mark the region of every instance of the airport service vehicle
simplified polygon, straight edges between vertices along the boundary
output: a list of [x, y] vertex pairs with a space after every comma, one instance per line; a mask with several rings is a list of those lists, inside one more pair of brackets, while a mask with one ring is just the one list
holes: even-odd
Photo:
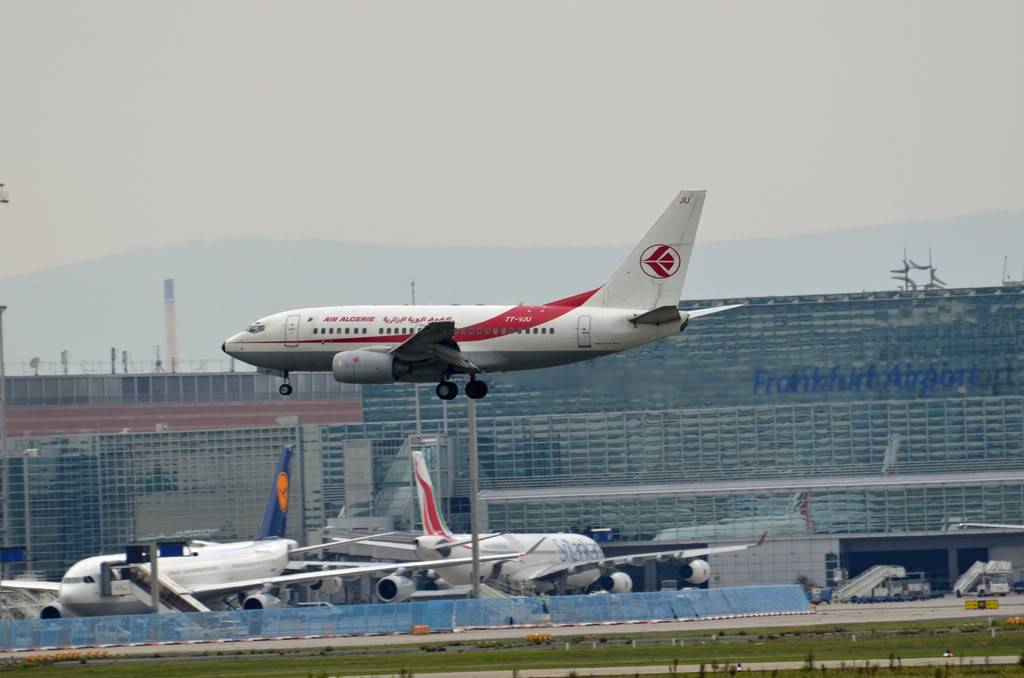
[[[163, 604], [180, 611], [206, 611], [212, 608], [242, 607], [247, 610], [281, 606], [281, 599], [270, 593], [273, 589], [297, 583], [311, 583], [314, 589], [339, 590], [342, 577], [371, 573], [415, 571], [419, 568], [454, 566], [469, 562], [468, 558], [443, 559], [420, 562], [362, 564], [338, 568], [336, 563], [293, 561], [295, 556], [382, 536], [372, 535], [328, 542], [299, 548], [296, 541], [285, 538], [290, 466], [293, 447], [283, 449], [271, 486], [262, 524], [253, 540], [229, 543], [194, 541], [187, 544], [184, 557], [158, 557], [157, 567]], [[71, 565], [60, 582], [13, 580], [0, 582], [1, 588], [56, 592], [58, 600], [42, 609], [42, 618], [146, 613], [150, 611], [149, 565], [128, 565], [125, 553], [88, 558]], [[489, 554], [488, 562], [513, 558], [520, 554]], [[328, 568], [288, 573], [292, 569], [307, 570], [311, 568]]]
[[376, 384], [402, 382], [437, 383], [435, 393], [441, 400], [453, 400], [459, 393], [453, 375], [467, 375], [466, 395], [473, 400], [487, 396], [487, 384], [477, 377], [487, 373], [544, 368], [586, 360], [633, 348], [682, 332], [690, 320], [736, 307], [732, 305], [680, 312], [678, 305], [706, 195], [705, 191], [681, 191], [604, 286], [541, 305], [356, 306], [315, 307], [289, 310], [263, 317], [222, 343], [222, 351], [267, 373], [284, 378], [279, 392], [287, 397], [292, 391], [288, 375], [294, 371], [332, 372], [338, 382], [357, 384]]
[[[493, 561], [480, 566], [481, 581], [501, 591], [518, 595], [531, 595], [537, 593], [579, 591], [602, 591], [624, 593], [632, 590], [633, 583], [628, 574], [617, 569], [621, 564], [638, 565], [650, 560], [676, 560], [680, 562], [682, 579], [697, 586], [709, 580], [712, 568], [705, 559], [708, 555], [740, 551], [762, 543], [738, 545], [641, 553], [612, 558], [606, 557], [598, 543], [585, 535], [569, 533], [535, 533], [531, 534], [501, 533], [479, 536], [481, 556], [514, 555], [496, 567]], [[424, 560], [448, 558], [457, 553], [471, 553], [471, 535], [450, 532], [438, 507], [431, 478], [422, 453], [415, 449], [411, 455], [414, 476], [424, 534], [415, 539], [416, 554]], [[385, 602], [400, 601], [411, 597], [418, 587], [415, 580], [393, 574], [378, 581], [377, 594]], [[471, 564], [438, 565], [432, 569], [448, 583], [456, 586], [471, 584]]]

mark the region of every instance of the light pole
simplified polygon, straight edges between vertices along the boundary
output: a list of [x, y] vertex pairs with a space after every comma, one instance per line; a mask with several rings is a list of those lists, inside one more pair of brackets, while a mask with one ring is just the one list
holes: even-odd
[[478, 498], [479, 490], [476, 403], [476, 399], [468, 398], [468, 415], [469, 459], [469, 485], [472, 555], [471, 574], [472, 578], [471, 585], [471, 597], [478, 600], [480, 596], [480, 565], [479, 560], [480, 554], [479, 533]]
[[30, 459], [37, 458], [39, 451], [37, 448], [29, 448], [24, 450], [22, 460], [23, 505], [24, 519], [24, 540], [27, 561], [31, 562], [31, 529], [30, 485], [29, 469]]

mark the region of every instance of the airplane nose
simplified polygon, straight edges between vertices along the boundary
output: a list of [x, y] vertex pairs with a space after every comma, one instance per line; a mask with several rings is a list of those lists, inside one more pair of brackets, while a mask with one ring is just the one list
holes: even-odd
[[222, 342], [221, 351], [227, 353], [226, 346], [226, 341], [224, 342]]

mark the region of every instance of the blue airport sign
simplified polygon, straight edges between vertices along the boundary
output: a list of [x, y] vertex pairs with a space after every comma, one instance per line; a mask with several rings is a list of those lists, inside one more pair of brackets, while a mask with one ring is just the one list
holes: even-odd
[[763, 369], [755, 369], [752, 390], [754, 396], [798, 394], [864, 392], [876, 392], [914, 396], [925, 396], [934, 391], [956, 391], [965, 387], [978, 385], [979, 371], [978, 366], [953, 368], [946, 365], [918, 367], [909, 362], [888, 367], [875, 366], [859, 367], [838, 365], [776, 372]]

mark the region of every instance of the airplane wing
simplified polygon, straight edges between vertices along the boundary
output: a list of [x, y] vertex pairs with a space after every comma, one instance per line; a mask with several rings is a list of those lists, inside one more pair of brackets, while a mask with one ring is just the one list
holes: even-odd
[[768, 533], [764, 533], [756, 543], [717, 547], [710, 547], [640, 553], [588, 561], [565, 563], [553, 566], [539, 567], [535, 573], [525, 572], [518, 572], [516, 577], [539, 579], [544, 579], [556, 577], [566, 574], [573, 574], [591, 569], [609, 570], [619, 565], [640, 565], [649, 560], [689, 560], [709, 555], [741, 551], [762, 545]]
[[[428, 569], [468, 564], [472, 562], [472, 557], [397, 563], [376, 563], [357, 566], [284, 575], [259, 579], [199, 585], [193, 587], [188, 591], [193, 595], [204, 595], [216, 593], [228, 593], [278, 585], [283, 585], [320, 580], [325, 578], [354, 576], [367, 573], [388, 572], [402, 572], [411, 570]], [[483, 562], [514, 559], [527, 555], [523, 553], [509, 553], [480, 557], [478, 561]]]
[[451, 321], [436, 321], [428, 324], [401, 344], [391, 349], [390, 353], [409, 362], [434, 361], [450, 366], [461, 372], [475, 374], [484, 372], [469, 360], [459, 349], [453, 338], [455, 334], [455, 324]]
[[294, 548], [289, 551], [289, 556], [299, 554], [320, 551], [347, 544], [359, 542], [364, 542], [393, 534], [395, 532], [388, 532], [345, 539], [336, 539], [316, 545]]
[[59, 592], [60, 588], [60, 583], [56, 582], [25, 580], [3, 580], [0, 584], [0, 588], [34, 591], [38, 591]]
[[733, 304], [727, 305], [700, 309], [697, 309], [685, 311], [686, 315], [691, 319], [697, 318], [745, 306], [747, 304]]
[[1010, 530], [1024, 530], [1024, 525], [1016, 524], [976, 523], [972, 522], [960, 522], [956, 524], [960, 529], [977, 528], [999, 529]]

